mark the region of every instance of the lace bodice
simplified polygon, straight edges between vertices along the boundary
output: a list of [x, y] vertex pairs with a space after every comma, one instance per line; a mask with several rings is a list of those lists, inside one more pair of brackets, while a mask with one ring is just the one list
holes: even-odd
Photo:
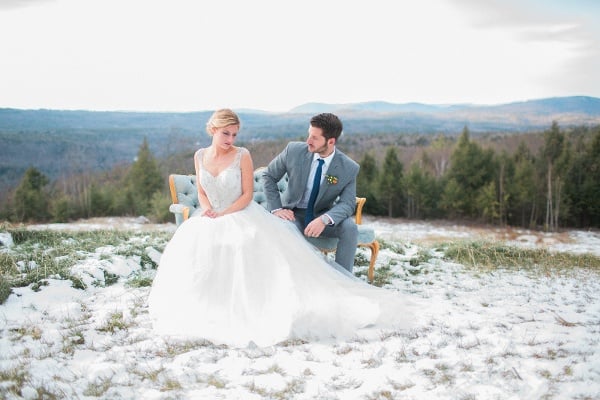
[[240, 160], [243, 152], [248, 150], [242, 148], [238, 148], [237, 153], [232, 163], [225, 169], [216, 176], [214, 176], [204, 168], [203, 161], [204, 149], [199, 149], [199, 163], [200, 171], [199, 175], [200, 183], [206, 194], [214, 210], [219, 212], [225, 209], [238, 199], [242, 193]]

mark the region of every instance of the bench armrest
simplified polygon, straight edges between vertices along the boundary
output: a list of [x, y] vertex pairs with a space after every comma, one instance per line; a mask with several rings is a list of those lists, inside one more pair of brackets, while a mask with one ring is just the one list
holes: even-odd
[[171, 204], [169, 207], [169, 211], [173, 213], [175, 216], [176, 224], [178, 227], [181, 223], [189, 218], [190, 208], [181, 204]]
[[366, 198], [362, 197], [356, 197], [356, 202], [355, 223], [359, 226], [362, 222], [362, 210], [364, 205], [366, 201]]

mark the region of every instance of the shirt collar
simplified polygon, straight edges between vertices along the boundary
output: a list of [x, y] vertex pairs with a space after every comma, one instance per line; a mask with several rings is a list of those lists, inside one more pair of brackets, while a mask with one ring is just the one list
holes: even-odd
[[333, 158], [335, 154], [336, 150], [334, 146], [334, 149], [332, 153], [328, 156], [324, 158], [321, 157], [318, 153], [314, 153], [313, 156], [313, 162], [314, 162], [318, 159], [322, 158], [324, 161], [324, 166], [328, 166]]

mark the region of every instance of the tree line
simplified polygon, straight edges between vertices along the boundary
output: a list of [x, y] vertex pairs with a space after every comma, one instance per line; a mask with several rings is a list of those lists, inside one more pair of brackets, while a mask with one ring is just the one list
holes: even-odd
[[431, 157], [437, 146], [446, 147], [445, 137], [435, 142], [407, 167], [400, 162], [396, 147], [388, 147], [383, 162], [378, 163], [373, 155], [367, 151], [360, 162], [361, 168], [357, 184], [357, 192], [367, 198], [364, 210], [367, 214], [414, 219], [434, 219], [468, 220], [496, 224], [548, 230], [555, 230], [561, 227], [600, 228], [600, 127], [577, 127], [565, 133], [554, 121], [551, 127], [543, 132], [543, 143], [537, 152], [532, 152], [522, 141], [514, 153], [485, 148], [471, 138], [469, 131], [466, 127], [453, 145], [448, 159]]
[[76, 219], [109, 216], [143, 215], [158, 221], [166, 221], [169, 216], [168, 208], [170, 201], [159, 162], [150, 151], [147, 139], [144, 138], [134, 162], [130, 165], [118, 166], [107, 172], [83, 173], [67, 177], [59, 178], [52, 182], [40, 171], [34, 167], [28, 168], [16, 188], [12, 191], [2, 209], [1, 217], [6, 220], [16, 222], [65, 222]]
[[[553, 230], [563, 227], [600, 228], [600, 156], [600, 126], [591, 127], [581, 126], [564, 131], [555, 121], [543, 134], [542, 144], [534, 151], [522, 141], [514, 151], [487, 148], [472, 138], [466, 126], [456, 140], [440, 135], [406, 166], [401, 160], [401, 146], [391, 144], [383, 148], [383, 158], [371, 150], [364, 151], [359, 161], [361, 167], [357, 183], [357, 194], [367, 198], [364, 210], [366, 214], [413, 219], [442, 219], [465, 220], [538, 229]], [[170, 199], [166, 177], [169, 173], [190, 173], [193, 169], [191, 161], [193, 152], [159, 160], [153, 155], [145, 138], [132, 164], [119, 166], [102, 173], [84, 173], [51, 181], [40, 171], [32, 166], [27, 170], [0, 210], [1, 219], [15, 222], [46, 221], [64, 222], [75, 219], [105, 216], [145, 216], [157, 222], [172, 221], [172, 216], [168, 210]], [[274, 145], [268, 146], [272, 154]]]

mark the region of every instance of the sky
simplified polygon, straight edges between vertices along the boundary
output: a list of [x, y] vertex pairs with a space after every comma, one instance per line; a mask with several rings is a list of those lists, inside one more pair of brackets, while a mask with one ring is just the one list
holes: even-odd
[[600, 2], [593, 0], [441, 0], [395, 1], [314, 0], [294, 1], [260, 0], [199, 1], [187, 0], [0, 0], [0, 107], [31, 109], [75, 109], [141, 111], [204, 111], [224, 107], [282, 112], [308, 102], [335, 103], [339, 104], [370, 101], [438, 103], [496, 104], [548, 97], [580, 95], [600, 97]]

